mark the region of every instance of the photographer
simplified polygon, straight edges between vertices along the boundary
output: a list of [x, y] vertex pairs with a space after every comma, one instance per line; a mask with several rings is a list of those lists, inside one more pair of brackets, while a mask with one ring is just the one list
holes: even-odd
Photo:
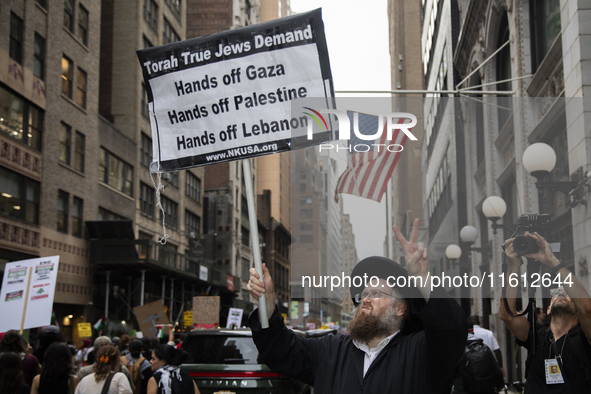
[[521, 256], [516, 253], [514, 247], [514, 237], [505, 241], [505, 251], [508, 261], [506, 298], [511, 311], [506, 310], [504, 302], [500, 302], [500, 317], [515, 336], [519, 345], [528, 349], [529, 356], [526, 362], [526, 393], [591, 393], [591, 299], [582, 285], [554, 255], [549, 244], [538, 232], [526, 234], [540, 249], [534, 253], [524, 254], [524, 257], [534, 259], [550, 268], [564, 286], [552, 290], [552, 298], [547, 313], [551, 318], [549, 327], [536, 322], [535, 332], [537, 336], [536, 349], [530, 349], [530, 324], [525, 316], [514, 316], [517, 292], [517, 287], [511, 287], [509, 279], [511, 275], [517, 276], [522, 262]]

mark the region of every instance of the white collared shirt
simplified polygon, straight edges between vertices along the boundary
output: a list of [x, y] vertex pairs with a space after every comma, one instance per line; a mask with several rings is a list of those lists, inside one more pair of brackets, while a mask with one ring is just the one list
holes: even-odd
[[397, 330], [393, 335], [387, 337], [380, 342], [376, 348], [369, 349], [368, 345], [357, 341], [353, 340], [353, 344], [359, 349], [364, 352], [364, 364], [363, 377], [366, 374], [373, 361], [374, 361], [383, 349], [401, 330]]

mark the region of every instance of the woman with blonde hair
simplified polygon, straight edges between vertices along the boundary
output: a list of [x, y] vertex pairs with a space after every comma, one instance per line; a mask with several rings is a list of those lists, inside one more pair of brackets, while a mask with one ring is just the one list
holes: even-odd
[[133, 394], [127, 377], [123, 373], [118, 372], [120, 360], [120, 353], [117, 347], [113, 345], [104, 345], [98, 349], [96, 356], [96, 361], [94, 365], [94, 372], [81, 380], [76, 389], [75, 394]]

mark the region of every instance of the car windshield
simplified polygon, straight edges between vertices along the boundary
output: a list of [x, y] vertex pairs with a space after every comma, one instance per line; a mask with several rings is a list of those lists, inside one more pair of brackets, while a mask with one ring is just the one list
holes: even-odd
[[222, 336], [220, 335], [202, 335], [191, 338], [189, 346], [186, 350], [191, 357], [192, 363], [205, 364], [259, 364], [258, 357], [258, 351], [251, 337]]

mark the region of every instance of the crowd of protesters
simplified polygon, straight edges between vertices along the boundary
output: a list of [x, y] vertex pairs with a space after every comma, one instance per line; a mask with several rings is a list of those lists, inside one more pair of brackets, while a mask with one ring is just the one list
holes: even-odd
[[174, 394], [199, 394], [199, 390], [188, 374], [179, 368], [180, 364], [186, 360], [187, 354], [174, 341], [171, 329], [168, 343], [161, 343], [158, 338], [138, 338], [124, 335], [120, 338], [116, 337], [99, 336], [93, 342], [89, 339], [84, 339], [79, 349], [74, 348], [71, 341], [65, 342], [57, 326], [47, 326], [42, 329], [39, 335], [39, 346], [34, 349], [17, 330], [11, 330], [0, 335], [0, 393], [5, 394]]

